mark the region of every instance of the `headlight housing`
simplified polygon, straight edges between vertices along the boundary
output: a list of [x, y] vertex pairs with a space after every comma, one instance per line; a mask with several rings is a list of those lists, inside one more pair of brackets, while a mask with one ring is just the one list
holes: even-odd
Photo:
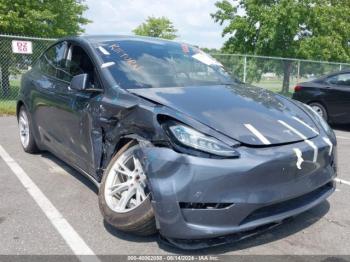
[[237, 157], [239, 156], [238, 152], [228, 145], [222, 142], [217, 139], [199, 132], [185, 125], [179, 123], [169, 124], [168, 129], [175, 140], [182, 145], [201, 151], [218, 156], [225, 157]]

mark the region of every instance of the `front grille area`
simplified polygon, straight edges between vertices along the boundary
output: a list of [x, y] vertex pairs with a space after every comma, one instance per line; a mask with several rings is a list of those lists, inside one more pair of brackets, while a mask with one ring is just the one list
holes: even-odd
[[323, 195], [334, 188], [334, 182], [332, 181], [320, 187], [313, 191], [298, 197], [281, 202], [260, 208], [256, 210], [247, 216], [239, 225], [245, 224], [249, 222], [268, 217], [276, 215], [296, 209], [306, 205], [316, 200]]

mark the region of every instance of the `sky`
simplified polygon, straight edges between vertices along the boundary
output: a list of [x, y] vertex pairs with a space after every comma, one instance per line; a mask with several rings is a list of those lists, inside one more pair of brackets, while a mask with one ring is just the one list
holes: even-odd
[[176, 40], [182, 41], [202, 47], [213, 48], [220, 48], [224, 41], [221, 35], [223, 28], [211, 18], [210, 13], [215, 12], [216, 8], [214, 4], [218, 0], [86, 0], [85, 3], [90, 8], [85, 12], [85, 17], [93, 21], [93, 22], [85, 26], [85, 34], [120, 34], [133, 35], [132, 30], [146, 20], [148, 16], [153, 16], [158, 17], [165, 16], [171, 20], [178, 31], [177, 33], [179, 36]]

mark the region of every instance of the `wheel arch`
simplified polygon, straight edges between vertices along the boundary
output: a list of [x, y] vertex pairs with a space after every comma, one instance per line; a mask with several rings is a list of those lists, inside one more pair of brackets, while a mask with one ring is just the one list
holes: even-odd
[[112, 158], [118, 153], [120, 149], [128, 143], [132, 141], [138, 142], [135, 138], [129, 137], [122, 137], [116, 144], [114, 148]]
[[16, 106], [16, 116], [18, 120], [20, 108], [23, 106], [25, 106], [24, 102], [22, 100], [18, 100]]
[[[143, 143], [148, 140], [136, 134], [131, 134], [127, 135], [124, 135], [119, 138], [115, 143], [112, 143], [112, 141], [107, 141], [103, 138], [103, 148], [104, 148], [103, 152], [99, 169], [102, 170], [106, 169], [108, 165], [113, 158], [120, 150], [120, 149], [128, 143], [134, 141], [134, 143]], [[102, 177], [98, 178], [102, 180]]]

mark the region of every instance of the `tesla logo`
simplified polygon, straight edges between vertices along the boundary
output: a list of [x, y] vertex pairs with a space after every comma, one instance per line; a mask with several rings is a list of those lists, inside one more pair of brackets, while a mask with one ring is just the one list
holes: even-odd
[[301, 150], [297, 148], [293, 148], [294, 151], [297, 157], [297, 160], [296, 165], [298, 169], [301, 169], [301, 164], [303, 163], [304, 159], [302, 158], [302, 154]]

